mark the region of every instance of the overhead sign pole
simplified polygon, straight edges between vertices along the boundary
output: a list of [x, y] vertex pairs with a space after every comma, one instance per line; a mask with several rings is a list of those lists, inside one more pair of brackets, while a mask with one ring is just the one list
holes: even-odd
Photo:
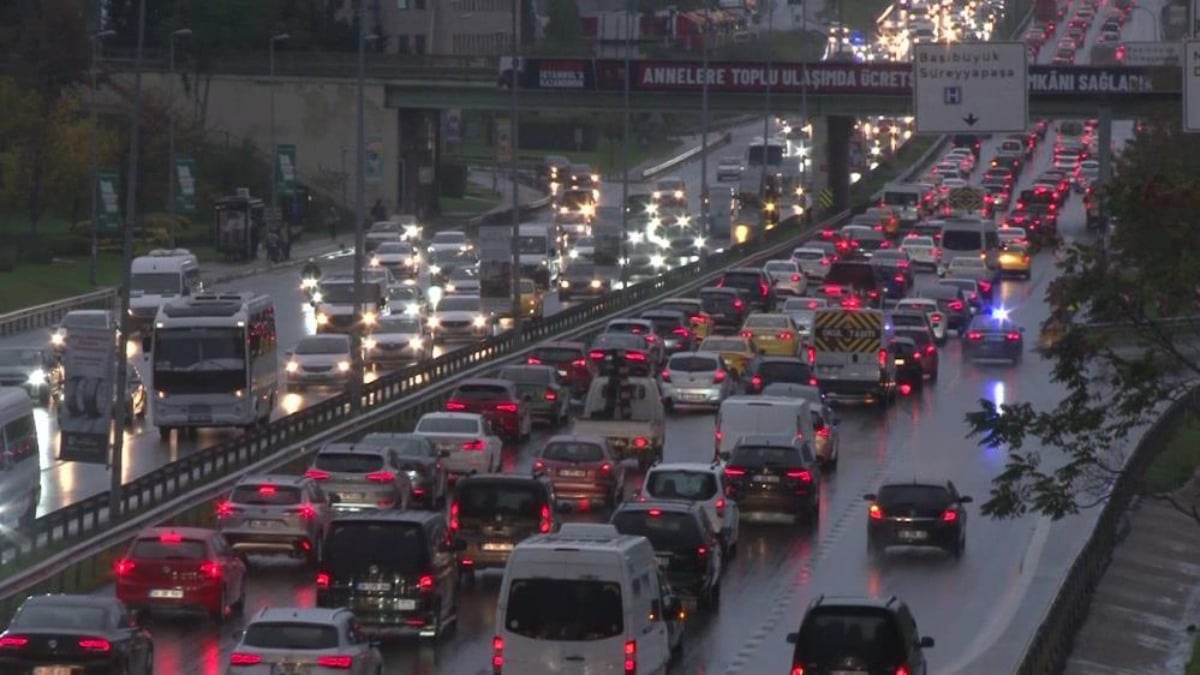
[[1200, 133], [1200, 39], [1190, 39], [1185, 41], [1184, 54], [1183, 75], [1182, 79], [1184, 92], [1182, 97], [1183, 103], [1184, 130], [1188, 133]]
[[1027, 48], [1022, 42], [943, 43], [927, 43], [914, 45], [913, 79], [913, 104], [916, 120], [916, 131], [920, 134], [975, 134], [1024, 132], [1028, 127], [1028, 107]]

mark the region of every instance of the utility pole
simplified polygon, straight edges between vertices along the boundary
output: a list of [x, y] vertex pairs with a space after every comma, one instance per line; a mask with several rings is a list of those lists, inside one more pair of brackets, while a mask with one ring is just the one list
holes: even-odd
[[702, 70], [703, 74], [702, 87], [702, 131], [701, 154], [701, 221], [699, 231], [698, 255], [704, 260], [707, 252], [706, 239], [711, 228], [710, 217], [710, 193], [708, 163], [708, 141], [710, 122], [709, 91], [710, 82], [710, 36], [712, 29], [710, 9], [711, 1], [706, 0], [704, 7], [704, 27], [702, 37]]
[[512, 186], [511, 243], [511, 263], [512, 314], [513, 318], [512, 327], [514, 339], [519, 346], [523, 341], [523, 323], [520, 284], [521, 277], [519, 228], [520, 224], [520, 208], [518, 172], [519, 126], [519, 39], [519, 9], [521, 0], [512, 0], [512, 23], [511, 28], [512, 44], [510, 120], [511, 124], [510, 139], [510, 165]]
[[630, 235], [628, 205], [629, 191], [631, 115], [631, 60], [633, 24], [632, 19], [634, 6], [632, 0], [628, 1], [625, 10], [625, 34], [623, 125], [622, 158], [623, 169], [622, 178], [621, 226], [620, 267], [619, 273], [622, 288], [628, 287], [629, 279], [628, 273], [629, 239]]
[[765, 104], [761, 158], [760, 189], [759, 193], [761, 209], [759, 235], [765, 237], [767, 214], [767, 176], [769, 160], [769, 146], [770, 130], [773, 58], [773, 24], [774, 8], [772, 0], [765, 0], [765, 6], [768, 12], [766, 78]]
[[173, 106], [173, 85], [175, 77], [175, 55], [176, 39], [193, 35], [191, 29], [182, 28], [172, 32], [169, 36], [169, 68], [166, 111], [168, 126], [168, 157], [167, 170], [168, 184], [167, 213], [171, 216], [168, 220], [169, 248], [174, 249], [176, 242], [175, 222], [173, 217], [175, 213], [175, 188], [177, 180], [177, 174], [175, 144], [175, 112]]
[[140, 161], [140, 131], [142, 107], [142, 75], [146, 14], [146, 0], [139, 0], [135, 65], [134, 99], [130, 127], [130, 148], [128, 161], [126, 207], [123, 232], [122, 282], [120, 288], [119, 320], [120, 324], [119, 337], [114, 362], [116, 372], [115, 397], [110, 435], [113, 439], [110, 472], [109, 517], [111, 522], [115, 522], [122, 514], [124, 430], [124, 422], [127, 412], [127, 398], [124, 394], [127, 387], [128, 370], [127, 366], [130, 323], [129, 307], [130, 301], [131, 265], [133, 250], [133, 230], [138, 218], [137, 203], [138, 172]]
[[351, 333], [352, 372], [350, 385], [351, 411], [352, 415], [360, 414], [362, 408], [363, 384], [365, 373], [362, 349], [365, 320], [363, 297], [364, 235], [363, 225], [366, 215], [365, 177], [366, 165], [365, 138], [365, 53], [366, 44], [365, 17], [366, 0], [358, 0], [358, 48], [356, 100], [356, 165], [355, 188], [355, 236], [353, 281], [355, 302], [354, 324]]
[[278, 209], [278, 182], [279, 178], [278, 155], [278, 149], [276, 137], [275, 92], [276, 81], [275, 70], [275, 47], [278, 42], [286, 41], [290, 38], [289, 34], [284, 33], [272, 36], [269, 41], [269, 122], [271, 175], [270, 176], [270, 205], [272, 209]]
[[91, 61], [89, 71], [90, 76], [89, 111], [91, 130], [90, 136], [91, 164], [91, 209], [89, 281], [91, 286], [97, 286], [99, 218], [98, 196], [99, 188], [98, 179], [99, 163], [97, 111], [96, 106], [97, 74], [98, 64], [101, 54], [102, 39], [116, 35], [114, 30], [102, 30], [91, 34]]

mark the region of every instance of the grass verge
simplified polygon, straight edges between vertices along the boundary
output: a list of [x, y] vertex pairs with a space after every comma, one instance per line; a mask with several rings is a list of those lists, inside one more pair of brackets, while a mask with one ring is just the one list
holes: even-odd
[[1187, 666], [1186, 675], [1200, 675], [1200, 635], [1198, 635], [1194, 641], [1192, 654]]
[[[522, 150], [518, 152], [518, 162], [540, 162], [548, 155], [559, 155], [567, 157], [572, 163], [588, 164], [601, 174], [610, 175], [623, 170], [623, 143], [620, 138], [612, 139], [602, 137], [598, 140], [596, 149], [591, 151], [539, 150]], [[672, 156], [683, 145], [678, 139], [651, 138], [643, 145], [631, 138], [629, 150], [629, 166], [636, 167], [654, 158]], [[478, 142], [464, 144], [452, 154], [447, 154], [447, 160], [487, 166], [495, 162], [496, 152], [485, 143]], [[442, 198], [443, 209], [449, 211], [445, 204], [454, 201]]]
[[17, 265], [11, 272], [0, 272], [0, 288], [5, 289], [0, 295], [0, 315], [24, 308], [90, 292], [106, 286], [113, 286], [120, 282], [121, 256], [110, 254], [103, 254], [98, 257], [96, 286], [91, 285], [89, 280], [90, 266], [88, 258], [72, 258], [59, 260], [46, 264]]
[[468, 181], [464, 196], [460, 198], [453, 198], [441, 197], [439, 201], [443, 212], [447, 214], [479, 214], [486, 213], [500, 206], [502, 195], [476, 183]]
[[1143, 479], [1146, 491], [1160, 494], [1174, 491], [1182, 487], [1191, 479], [1200, 463], [1200, 420], [1188, 418], [1179, 422], [1166, 446], [1149, 466]]

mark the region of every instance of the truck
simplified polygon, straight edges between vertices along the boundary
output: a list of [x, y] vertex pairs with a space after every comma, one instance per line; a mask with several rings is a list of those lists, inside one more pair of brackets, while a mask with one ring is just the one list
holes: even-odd
[[896, 394], [896, 375], [895, 364], [888, 346], [890, 334], [883, 312], [875, 309], [849, 308], [821, 309], [814, 314], [812, 334], [813, 338], [808, 354], [822, 394], [870, 399], [882, 406], [890, 405]]
[[583, 413], [573, 422], [571, 434], [578, 436], [599, 436], [607, 439], [617, 459], [635, 458], [643, 469], [662, 459], [665, 433], [665, 414], [660, 391], [656, 380], [648, 377], [634, 377], [627, 375], [624, 367], [609, 368], [609, 374], [594, 378], [584, 402]]

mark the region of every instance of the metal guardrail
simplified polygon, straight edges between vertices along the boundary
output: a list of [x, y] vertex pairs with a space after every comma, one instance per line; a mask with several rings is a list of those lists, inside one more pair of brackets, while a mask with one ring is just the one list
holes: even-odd
[[56, 326], [67, 312], [82, 309], [112, 309], [116, 303], [116, 291], [111, 287], [92, 292], [18, 310], [0, 316], [0, 337], [7, 337], [34, 330]]
[[[667, 161], [643, 170], [640, 176], [640, 180], [645, 181], [650, 180], [702, 154], [709, 153], [730, 143], [732, 139], [732, 133], [727, 131], [720, 134], [708, 134], [709, 138], [707, 145], [697, 146]], [[711, 136], [716, 136], [715, 140]]]
[[1173, 428], [1190, 414], [1200, 402], [1200, 385], [1195, 385], [1186, 394], [1175, 400], [1145, 433], [1128, 459], [1124, 469], [1115, 481], [1089, 538], [1071, 566], [1053, 601], [1046, 611], [1025, 650], [1025, 654], [1016, 671], [1016, 675], [1043, 675], [1062, 672], [1072, 651], [1074, 639], [1086, 619], [1094, 591], [1106, 571], [1120, 537], [1121, 520], [1139, 491], [1139, 485], [1148, 467], [1168, 445]]

